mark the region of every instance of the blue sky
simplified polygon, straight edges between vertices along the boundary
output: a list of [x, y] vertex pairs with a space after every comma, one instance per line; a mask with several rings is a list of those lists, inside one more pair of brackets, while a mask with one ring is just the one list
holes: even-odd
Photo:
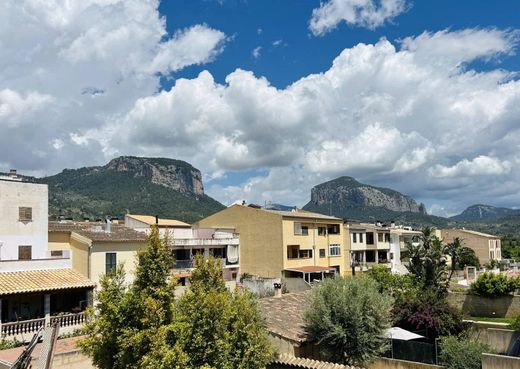
[[393, 188], [424, 202], [431, 213], [450, 216], [475, 203], [520, 207], [520, 154], [520, 93], [518, 44], [520, 39], [520, 1], [306, 0], [155, 0], [86, 0], [73, 3], [8, 0], [0, 3], [0, 170], [15, 168], [26, 174], [47, 175], [69, 168], [102, 164], [119, 155], [161, 156], [185, 160], [203, 171], [206, 192], [226, 205], [240, 199], [259, 203], [270, 201], [302, 206], [309, 200], [311, 187], [344, 174], [366, 183]]

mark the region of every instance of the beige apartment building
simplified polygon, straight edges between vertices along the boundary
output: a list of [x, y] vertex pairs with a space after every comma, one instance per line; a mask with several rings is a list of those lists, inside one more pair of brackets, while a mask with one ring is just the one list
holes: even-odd
[[304, 278], [307, 282], [322, 278], [327, 274], [345, 274], [349, 267], [347, 262], [348, 254], [344, 245], [344, 231], [342, 219], [301, 210], [286, 211], [270, 210], [250, 205], [234, 205], [198, 222], [197, 226], [203, 228], [210, 228], [233, 229], [235, 233], [239, 234], [240, 242], [240, 273], [246, 273], [258, 276], [275, 278], [286, 277], [295, 277]]
[[501, 242], [498, 236], [488, 234], [471, 230], [463, 229], [440, 229], [441, 238], [445, 244], [452, 242], [457, 237], [463, 240], [463, 245], [474, 250], [476, 255], [479, 259], [481, 264], [485, 264], [490, 262], [490, 260], [496, 260], [500, 261], [502, 259], [501, 254]]

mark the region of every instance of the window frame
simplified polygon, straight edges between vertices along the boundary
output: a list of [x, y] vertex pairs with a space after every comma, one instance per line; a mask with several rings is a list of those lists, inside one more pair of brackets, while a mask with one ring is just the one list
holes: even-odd
[[17, 219], [21, 222], [29, 222], [33, 221], [33, 216], [32, 207], [24, 206], [19, 206], [18, 209], [18, 215], [19, 219]]
[[340, 256], [341, 256], [341, 244], [337, 243], [333, 244], [329, 244], [329, 256], [335, 256], [333, 257]]
[[[114, 271], [117, 266], [117, 252], [106, 252], [105, 255], [105, 273], [107, 274]], [[113, 257], [113, 260], [110, 260], [109, 259], [110, 256], [110, 259]]]
[[[33, 260], [32, 257], [32, 245], [18, 245], [18, 260]], [[22, 257], [24, 253], [22, 250], [25, 250], [26, 253], [28, 249], [28, 257]]]

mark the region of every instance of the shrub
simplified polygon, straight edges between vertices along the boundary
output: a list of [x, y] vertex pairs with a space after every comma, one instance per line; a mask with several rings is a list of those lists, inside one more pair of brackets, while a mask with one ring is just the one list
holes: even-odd
[[310, 340], [318, 344], [320, 352], [326, 360], [349, 365], [357, 365], [371, 361], [387, 350], [388, 341], [384, 336], [384, 332], [390, 325], [390, 312], [392, 305], [392, 297], [379, 293], [377, 282], [365, 276], [355, 277], [327, 279], [312, 291], [309, 308], [304, 315]]
[[16, 338], [13, 340], [9, 340], [2, 338], [0, 338], [0, 351], [3, 350], [17, 347], [25, 345], [24, 344], [24, 342], [22, 341], [17, 340]]
[[481, 369], [482, 365], [481, 360], [483, 352], [491, 353], [492, 349], [487, 345], [477, 340], [464, 337], [451, 336], [447, 337], [442, 337], [440, 340], [440, 356], [441, 364], [445, 366], [446, 369]]
[[519, 279], [516, 277], [508, 277], [504, 275], [500, 274], [495, 274], [487, 272], [480, 275], [477, 279], [471, 286], [471, 293], [486, 297], [490, 297], [505, 296], [510, 294], [514, 292], [518, 287], [519, 283]]
[[513, 321], [510, 326], [511, 329], [516, 331], [519, 332], [520, 332], [520, 314], [518, 314]]

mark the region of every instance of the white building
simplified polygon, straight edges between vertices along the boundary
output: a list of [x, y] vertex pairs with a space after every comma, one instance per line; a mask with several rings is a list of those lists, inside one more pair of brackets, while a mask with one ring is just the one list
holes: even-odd
[[48, 185], [24, 182], [16, 175], [16, 171], [11, 171], [10, 176], [0, 176], [0, 261], [11, 260], [23, 260], [44, 259], [52, 257], [48, 251]]

